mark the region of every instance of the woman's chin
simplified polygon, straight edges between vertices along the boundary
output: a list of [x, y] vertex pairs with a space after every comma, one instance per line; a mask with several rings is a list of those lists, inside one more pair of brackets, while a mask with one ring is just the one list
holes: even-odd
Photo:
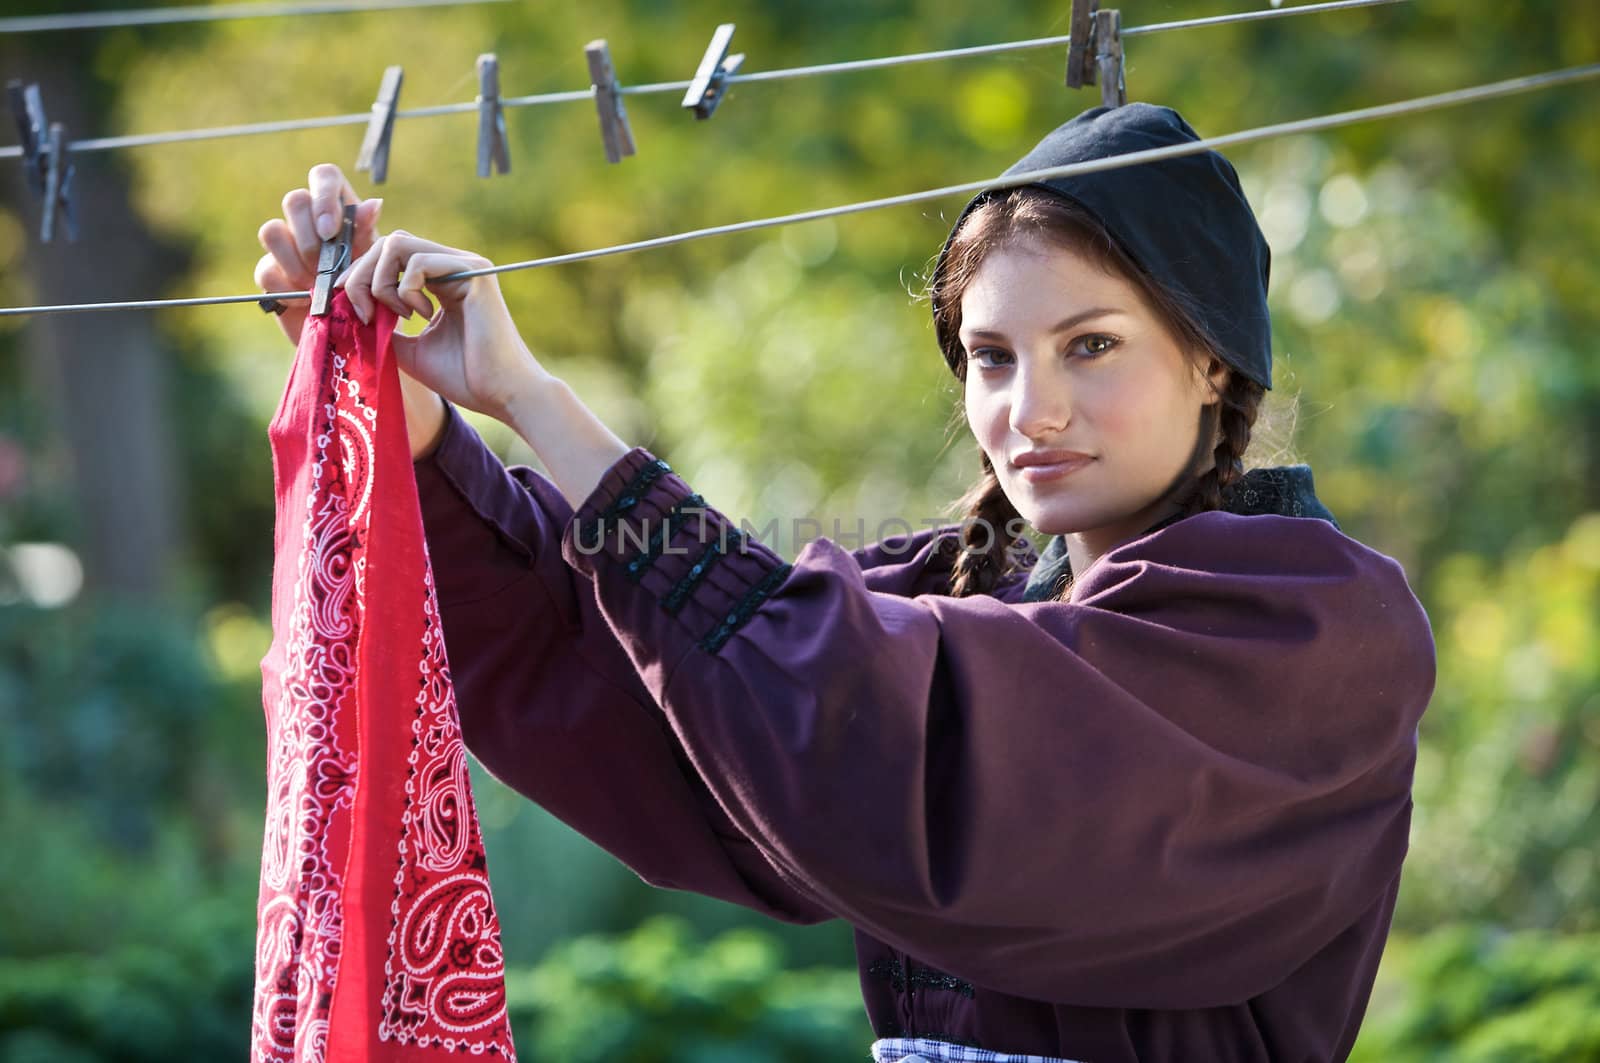
[[1087, 522], [1080, 516], [1061, 512], [1060, 508], [1049, 508], [1031, 513], [1023, 512], [1022, 515], [1029, 525], [1042, 535], [1051, 536], [1072, 534], [1093, 526], [1091, 522]]
[[1066, 535], [1086, 532], [1112, 525], [1131, 516], [1119, 511], [1107, 512], [1102, 508], [1069, 503], [1064, 500], [1052, 500], [1052, 504], [1047, 504], [1019, 507], [1019, 514], [1039, 533], [1047, 536]]

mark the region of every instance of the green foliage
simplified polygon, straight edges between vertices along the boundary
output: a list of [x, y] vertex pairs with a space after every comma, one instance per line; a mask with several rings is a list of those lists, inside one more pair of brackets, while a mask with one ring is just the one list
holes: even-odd
[[0, 607], [0, 723], [7, 735], [0, 757], [8, 784], [51, 800], [70, 800], [104, 827], [105, 837], [130, 852], [142, 849], [154, 835], [158, 821], [180, 807], [198, 764], [184, 754], [215, 704], [213, 683], [191, 629], [147, 608], [106, 602], [82, 603], [53, 611], [20, 606]]
[[1579, 517], [1556, 539], [1492, 565], [1472, 552], [1453, 555], [1436, 568], [1433, 614], [1441, 680], [1422, 728], [1423, 743], [1414, 790], [1413, 846], [1402, 882], [1397, 924], [1413, 930], [1454, 919], [1489, 921], [1515, 927], [1555, 927], [1592, 932], [1600, 928], [1600, 879], [1595, 862], [1596, 808], [1600, 801], [1600, 522], [1600, 512]]
[[73, 952], [27, 959], [0, 958], [0, 1058], [10, 1063], [94, 1060], [110, 1063], [165, 1063], [170, 1060], [239, 1058], [248, 1048], [252, 986], [250, 908], [212, 904], [173, 914], [155, 944], [123, 945], [95, 953]]
[[1351, 1058], [1352, 1063], [1578, 1063], [1600, 1061], [1600, 935], [1563, 936], [1535, 930], [1512, 933], [1487, 925], [1445, 926], [1414, 940], [1395, 940], [1390, 947], [1401, 973], [1394, 1000], [1378, 1000]]
[[572, 1063], [802, 1063], [817, 1059], [844, 1059], [862, 1056], [872, 1037], [863, 1012], [855, 970], [836, 969], [784, 970], [782, 949], [770, 934], [752, 930], [730, 930], [705, 943], [696, 943], [685, 920], [657, 916], [619, 938], [587, 934], [555, 947], [532, 971], [508, 972], [507, 989], [520, 1054], [534, 1060], [558, 1059]]

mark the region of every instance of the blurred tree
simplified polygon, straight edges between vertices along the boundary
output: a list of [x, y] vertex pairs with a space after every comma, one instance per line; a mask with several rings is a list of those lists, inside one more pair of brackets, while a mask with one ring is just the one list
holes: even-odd
[[1351, 1063], [1422, 1063], [1446, 1059], [1463, 1063], [1571, 1063], [1600, 1060], [1600, 940], [1593, 934], [1567, 938], [1533, 930], [1512, 934], [1491, 926], [1444, 925], [1419, 940], [1398, 939], [1390, 947], [1404, 984], [1389, 984], [1350, 1058]]
[[856, 973], [849, 970], [783, 970], [783, 951], [771, 935], [748, 930], [729, 931], [703, 944], [695, 942], [685, 921], [659, 916], [618, 937], [583, 935], [554, 948], [532, 971], [508, 973], [508, 1000], [520, 1053], [531, 1059], [632, 1063], [802, 1063], [812, 1060], [854, 1058], [873, 1037], [862, 1012]]
[[[150, 602], [174, 590], [183, 543], [177, 431], [170, 411], [170, 355], [158, 321], [143, 313], [45, 315], [17, 324], [16, 342], [26, 363], [27, 394], [38, 409], [28, 426], [35, 450], [62, 449], [69, 474], [62, 485], [80, 517], [67, 532], [84, 557], [86, 592]], [[129, 173], [120, 155], [70, 155], [75, 171], [72, 188], [81, 237], [70, 243], [59, 219], [52, 244], [38, 241], [38, 199], [29, 192], [21, 166], [7, 162], [6, 200], [28, 206], [20, 212], [9, 261], [0, 262], [0, 289], [20, 302], [58, 303], [145, 297], [184, 267], [178, 246], [158, 242], [129, 201]], [[102, 42], [92, 34], [48, 34], [42, 38], [0, 34], [0, 67], [10, 77], [40, 84], [48, 120], [63, 123], [74, 138], [105, 126], [111, 102], [121, 87], [96, 72]]]

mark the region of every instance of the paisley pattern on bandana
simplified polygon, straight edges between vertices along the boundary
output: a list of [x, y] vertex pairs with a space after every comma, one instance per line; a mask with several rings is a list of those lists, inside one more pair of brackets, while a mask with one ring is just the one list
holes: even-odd
[[[514, 1060], [504, 989], [502, 952], [409, 456], [392, 350], [393, 314], [361, 327], [341, 292], [329, 316], [309, 319], [281, 405], [270, 427], [278, 503], [273, 595], [273, 644], [262, 661], [268, 756], [251, 1042], [252, 1063], [319, 1063], [326, 1058], [422, 1060], [463, 1053]], [[393, 410], [380, 431], [379, 408]]]

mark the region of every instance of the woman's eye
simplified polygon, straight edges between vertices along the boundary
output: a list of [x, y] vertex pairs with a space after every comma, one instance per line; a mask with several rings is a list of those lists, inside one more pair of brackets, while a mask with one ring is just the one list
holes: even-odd
[[1002, 359], [1009, 356], [1005, 352], [994, 348], [981, 348], [969, 353], [969, 361], [977, 361], [981, 368], [997, 368], [997, 366], [983, 360], [989, 356], [997, 356]]
[[1086, 353], [1092, 357], [1104, 354], [1117, 345], [1119, 341], [1116, 337], [1106, 334], [1093, 334], [1082, 338], [1082, 342]]

